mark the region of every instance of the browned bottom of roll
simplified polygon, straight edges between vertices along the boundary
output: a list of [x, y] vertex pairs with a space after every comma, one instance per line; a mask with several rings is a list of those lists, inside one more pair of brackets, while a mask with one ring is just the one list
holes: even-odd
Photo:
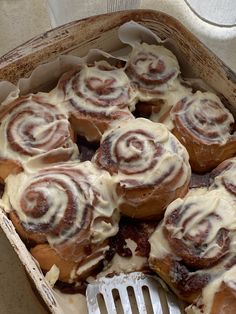
[[96, 114], [88, 114], [80, 112], [72, 112], [70, 119], [70, 122], [74, 131], [81, 136], [85, 137], [89, 142], [98, 142], [101, 138], [102, 134], [107, 130], [112, 122], [117, 120], [124, 119], [128, 119], [133, 118], [132, 114], [127, 111], [128, 112], [122, 111], [118, 111], [106, 116], [107, 115], [100, 114], [102, 115]]
[[183, 265], [179, 262], [175, 260], [171, 256], [167, 256], [162, 259], [157, 259], [152, 256], [149, 260], [149, 264], [152, 270], [154, 270], [169, 286], [180, 299], [188, 303], [192, 303], [201, 293], [202, 289], [206, 286], [209, 281], [209, 277], [208, 274], [204, 274], [200, 275], [192, 273]]
[[23, 170], [20, 164], [16, 161], [9, 159], [1, 157], [0, 158], [0, 179], [5, 180], [8, 175], [12, 174], [16, 174], [22, 171], [24, 171]]
[[69, 261], [67, 261], [61, 258], [56, 251], [47, 244], [40, 244], [31, 249], [31, 253], [33, 257], [37, 260], [40, 265], [41, 269], [45, 272], [49, 271], [53, 265], [56, 265], [59, 269], [60, 273], [59, 274], [59, 280], [63, 281], [64, 282], [70, 282], [71, 280], [71, 275], [73, 271], [76, 267], [76, 263]]
[[219, 289], [216, 293], [214, 297], [212, 306], [210, 314], [219, 314], [217, 313], [224, 314], [235, 314], [236, 310], [236, 291], [234, 290], [228, 285], [224, 282], [223, 281]]
[[58, 280], [69, 283], [81, 281], [85, 280], [88, 277], [97, 269], [100, 269], [102, 261], [105, 259], [105, 252], [107, 248], [107, 240], [102, 245], [90, 247], [91, 251], [86, 248], [81, 248], [81, 256], [80, 261], [76, 262], [68, 260], [66, 256], [62, 255], [48, 244], [39, 244], [34, 247], [30, 251], [32, 255], [38, 262], [41, 268], [45, 273], [49, 271], [53, 265], [56, 265], [59, 269], [60, 272]]
[[89, 141], [94, 141], [98, 142], [102, 135], [108, 127], [109, 123], [106, 119], [102, 120], [97, 119], [99, 118], [94, 117], [92, 118], [85, 115], [82, 115], [72, 114], [70, 118], [70, 122], [72, 126], [72, 127], [79, 135], [83, 136]]
[[189, 154], [190, 162], [193, 171], [198, 173], [202, 173], [207, 172], [213, 169], [226, 159], [233, 157], [236, 153], [236, 141], [228, 141], [225, 145], [215, 144], [210, 144], [208, 145], [196, 140], [195, 138], [190, 136], [186, 133], [185, 129], [181, 129], [181, 127], [177, 128], [174, 128], [172, 132], [178, 139], [186, 148]]
[[23, 240], [30, 244], [33, 243], [43, 243], [47, 242], [46, 236], [43, 234], [38, 233], [40, 232], [35, 233], [33, 232], [28, 232], [23, 228], [17, 214], [13, 211], [9, 213], [9, 216], [17, 232]]
[[132, 218], [143, 219], [141, 218], [150, 219], [158, 219], [162, 218], [166, 207], [174, 200], [177, 198], [185, 196], [188, 190], [188, 181], [182, 186], [173, 190], [169, 189], [168, 185], [158, 186], [157, 188], [153, 187], [149, 188], [142, 188], [144, 187], [126, 189], [119, 185], [117, 188], [117, 194], [122, 197], [122, 201], [119, 206], [121, 213]]

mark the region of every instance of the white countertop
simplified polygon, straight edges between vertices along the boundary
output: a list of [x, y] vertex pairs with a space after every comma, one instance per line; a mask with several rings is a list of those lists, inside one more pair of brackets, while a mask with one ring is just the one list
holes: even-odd
[[[48, 4], [47, 0], [0, 0], [0, 55], [3, 54], [36, 35], [49, 29], [56, 23], [48, 12]], [[0, 293], [0, 314], [39, 314], [47, 313], [33, 292], [26, 276], [24, 270], [17, 257], [1, 230], [0, 231], [0, 282], [1, 286]], [[183, 0], [143, 0], [141, 4], [141, 8], [148, 8], [160, 10], [169, 14], [177, 18], [209, 47], [232, 68], [236, 71], [236, 27], [219, 27], [206, 23], [193, 13]], [[73, 18], [81, 18], [88, 15], [88, 11], [93, 13], [96, 7], [92, 6], [95, 0], [86, 0], [87, 7], [80, 11], [72, 10], [73, 16], [68, 11], [66, 18], [67, 21]], [[99, 13], [105, 12], [107, 6], [101, 7]], [[85, 5], [83, 1], [76, 0], [77, 4], [81, 2], [78, 6]], [[67, 0], [67, 2], [75, 2], [75, 0]], [[57, 0], [57, 3], [62, 1], [66, 0]]]

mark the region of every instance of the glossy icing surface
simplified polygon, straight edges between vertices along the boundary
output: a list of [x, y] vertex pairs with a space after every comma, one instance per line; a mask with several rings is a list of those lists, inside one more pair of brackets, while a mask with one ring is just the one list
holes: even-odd
[[184, 185], [182, 184], [190, 179], [190, 167], [188, 163], [188, 154], [184, 147], [179, 142], [168, 130], [163, 124], [155, 123], [143, 118], [138, 118], [127, 121], [123, 121], [104, 134], [101, 141], [101, 157], [99, 152], [95, 155], [94, 160], [103, 167], [108, 169], [110, 168], [114, 175], [115, 181], [120, 182], [124, 186], [129, 187], [143, 185], [145, 186], [159, 184], [173, 180], [181, 168], [183, 172], [176, 184], [175, 188]]

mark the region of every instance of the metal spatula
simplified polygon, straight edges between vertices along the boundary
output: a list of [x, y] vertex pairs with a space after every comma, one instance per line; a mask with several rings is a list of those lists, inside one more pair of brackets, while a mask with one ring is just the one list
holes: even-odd
[[89, 314], [118, 314], [122, 313], [127, 314], [152, 314], [150, 313], [159, 314], [178, 314], [182, 313], [180, 303], [174, 295], [167, 290], [160, 280], [148, 275], [138, 272], [133, 272], [135, 273], [116, 275], [111, 278], [103, 277], [88, 285], [86, 293], [86, 296]]

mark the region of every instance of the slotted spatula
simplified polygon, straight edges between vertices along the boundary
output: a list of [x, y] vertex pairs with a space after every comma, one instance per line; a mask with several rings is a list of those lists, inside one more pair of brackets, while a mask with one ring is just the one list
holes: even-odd
[[158, 314], [181, 314], [180, 303], [174, 295], [167, 290], [161, 280], [151, 276], [138, 272], [133, 273], [127, 274], [116, 275], [111, 278], [103, 277], [88, 285], [86, 293], [86, 296], [89, 314], [118, 314], [122, 313], [127, 314], [149, 314], [153, 313]]

